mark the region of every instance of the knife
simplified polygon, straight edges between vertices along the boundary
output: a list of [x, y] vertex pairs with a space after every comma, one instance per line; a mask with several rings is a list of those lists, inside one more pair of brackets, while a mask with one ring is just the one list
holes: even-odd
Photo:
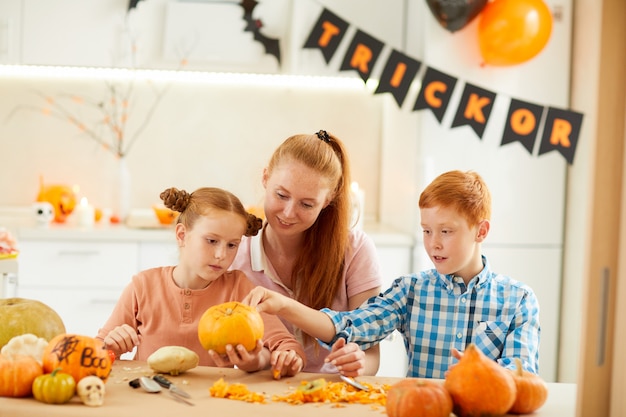
[[165, 377], [161, 375], [154, 375], [153, 380], [157, 382], [161, 386], [167, 389], [174, 394], [178, 395], [185, 398], [191, 398], [190, 394], [183, 390], [179, 388]]

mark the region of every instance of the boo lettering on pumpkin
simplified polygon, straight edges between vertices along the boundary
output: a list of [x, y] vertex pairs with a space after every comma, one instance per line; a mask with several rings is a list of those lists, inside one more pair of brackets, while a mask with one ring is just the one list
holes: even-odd
[[94, 356], [94, 348], [87, 347], [82, 351], [80, 363], [81, 363], [81, 366], [89, 368], [95, 368], [106, 369], [109, 365], [103, 357]]

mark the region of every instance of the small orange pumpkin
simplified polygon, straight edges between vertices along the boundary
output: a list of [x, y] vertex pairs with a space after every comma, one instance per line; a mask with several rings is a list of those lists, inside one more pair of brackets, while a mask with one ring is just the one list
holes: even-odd
[[453, 407], [452, 398], [442, 383], [431, 380], [416, 378], [404, 379], [391, 386], [387, 393], [386, 408], [387, 415], [390, 417], [448, 417], [452, 411]]
[[77, 198], [76, 194], [71, 187], [64, 185], [43, 185], [43, 179], [40, 179], [40, 189], [36, 201], [41, 202], [48, 202], [54, 207], [54, 222], [59, 223], [64, 223], [69, 215], [72, 213], [76, 206], [77, 202]]
[[213, 306], [206, 310], [200, 319], [198, 327], [198, 335], [201, 345], [207, 350], [212, 350], [222, 355], [226, 353], [226, 345], [230, 344], [233, 346], [240, 344], [244, 346], [246, 350], [251, 351], [255, 349], [258, 340], [262, 339], [264, 332], [264, 324], [261, 316], [255, 308], [236, 301], [232, 301]]
[[542, 406], [547, 399], [548, 393], [547, 383], [538, 375], [524, 370], [520, 358], [515, 358], [516, 370], [512, 371], [517, 391], [516, 398], [514, 403], [508, 412], [516, 414], [530, 414]]
[[511, 372], [489, 358], [473, 344], [470, 344], [457, 364], [450, 368], [446, 376], [444, 385], [450, 394], [454, 403], [453, 411], [458, 417], [481, 416], [498, 416], [506, 414], [515, 401], [516, 393], [516, 386]]
[[52, 373], [56, 368], [61, 368], [63, 373], [71, 374], [77, 384], [84, 376], [94, 375], [106, 382], [111, 370], [111, 362], [108, 351], [102, 341], [89, 336], [70, 334], [61, 334], [51, 339], [44, 352], [43, 361], [43, 368], [46, 373]]
[[43, 368], [36, 359], [28, 355], [14, 355], [10, 358], [4, 355], [0, 354], [0, 396], [9, 397], [24, 397], [32, 395], [32, 389], [33, 381], [39, 376], [43, 374]]

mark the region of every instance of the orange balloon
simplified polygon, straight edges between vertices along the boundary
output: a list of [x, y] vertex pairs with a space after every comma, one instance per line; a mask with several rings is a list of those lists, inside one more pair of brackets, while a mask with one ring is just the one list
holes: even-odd
[[481, 14], [478, 27], [479, 46], [485, 64], [500, 66], [515, 65], [529, 60], [538, 54], [546, 45], [550, 37], [552, 29], [552, 14], [545, 2], [541, 0], [494, 0], [486, 5]]

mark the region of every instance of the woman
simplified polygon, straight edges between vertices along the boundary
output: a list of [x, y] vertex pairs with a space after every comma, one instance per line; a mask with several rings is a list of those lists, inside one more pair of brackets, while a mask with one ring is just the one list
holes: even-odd
[[[243, 237], [239, 250], [231, 268], [241, 270], [256, 284], [293, 298], [314, 309], [329, 308], [342, 311], [354, 309], [381, 290], [381, 276], [374, 243], [363, 231], [351, 230], [352, 199], [349, 160], [341, 140], [323, 130], [313, 135], [297, 135], [289, 137], [276, 149], [263, 173], [262, 182], [265, 189], [264, 211], [266, 219], [263, 229], [256, 236]], [[346, 375], [376, 374], [379, 363], [379, 349], [376, 345], [364, 353], [357, 345], [339, 340], [333, 347], [332, 361], [327, 361], [328, 353], [311, 337], [303, 333], [285, 320], [285, 325], [304, 344], [307, 358], [305, 371], [333, 373], [338, 370]]]

